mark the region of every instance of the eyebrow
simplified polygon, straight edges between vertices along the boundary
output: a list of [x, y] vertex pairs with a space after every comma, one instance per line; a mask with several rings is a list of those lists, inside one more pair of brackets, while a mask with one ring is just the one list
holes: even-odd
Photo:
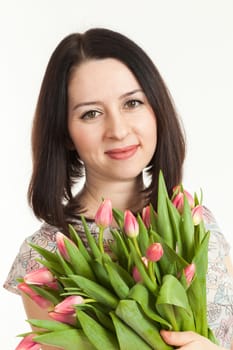
[[[101, 103], [101, 102], [97, 100], [95, 101], [82, 102], [77, 104], [73, 107], [73, 110], [75, 110], [81, 107], [95, 104]], [[127, 92], [121, 95], [120, 98], [120, 99], [124, 98], [128, 96], [130, 96], [138, 92], [143, 92], [143, 91], [140, 87], [139, 89], [135, 89], [129, 92]]]

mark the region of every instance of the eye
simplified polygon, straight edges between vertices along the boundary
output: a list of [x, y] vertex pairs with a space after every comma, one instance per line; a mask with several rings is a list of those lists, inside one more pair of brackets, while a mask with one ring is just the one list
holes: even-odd
[[100, 112], [96, 110], [92, 110], [88, 111], [81, 115], [81, 119], [94, 119], [100, 115]]
[[125, 104], [125, 107], [131, 109], [137, 108], [139, 105], [143, 104], [143, 102], [139, 100], [135, 99], [130, 99], [132, 100], [128, 100]]

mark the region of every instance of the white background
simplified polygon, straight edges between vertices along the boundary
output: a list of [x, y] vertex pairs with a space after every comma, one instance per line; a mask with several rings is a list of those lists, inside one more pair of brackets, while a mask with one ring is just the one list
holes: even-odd
[[[233, 175], [232, 162], [233, 140], [232, 130], [233, 98], [233, 0], [146, 0], [142, 1], [78, 0], [38, 0], [0, 0], [0, 105], [1, 195], [0, 209], [1, 217], [1, 286], [5, 279], [20, 245], [25, 237], [33, 233], [41, 225], [33, 216], [27, 204], [26, 193], [31, 170], [30, 147], [30, 132], [33, 115], [42, 77], [50, 55], [60, 40], [71, 32], [82, 31], [94, 26], [108, 27], [128, 35], [146, 50], [155, 62], [162, 74], [173, 96], [179, 113], [183, 120], [187, 132], [188, 150], [185, 166], [184, 182], [189, 190], [193, 191], [202, 188], [204, 192], [204, 202], [213, 212], [228, 241], [232, 244], [232, 202], [233, 194], [232, 183]], [[29, 329], [19, 297], [12, 294], [1, 288], [0, 306], [2, 323], [0, 341], [2, 350], [12, 350], [19, 341], [14, 336]]]

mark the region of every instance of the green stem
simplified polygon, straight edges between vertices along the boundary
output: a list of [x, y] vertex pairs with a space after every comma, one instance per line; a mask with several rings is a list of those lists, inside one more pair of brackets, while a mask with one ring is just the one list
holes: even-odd
[[98, 238], [99, 248], [102, 254], [103, 253], [104, 253], [103, 239], [103, 235], [104, 229], [102, 226], [99, 226], [99, 234]]
[[155, 277], [154, 272], [153, 263], [154, 262], [150, 261], [148, 263], [148, 269], [149, 275], [153, 283], [155, 281]]
[[139, 247], [138, 242], [136, 237], [132, 237], [133, 242], [136, 250], [139, 256], [141, 257], [141, 252]]

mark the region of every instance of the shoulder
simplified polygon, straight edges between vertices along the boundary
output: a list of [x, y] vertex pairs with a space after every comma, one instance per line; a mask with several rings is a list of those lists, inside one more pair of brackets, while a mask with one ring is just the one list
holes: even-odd
[[203, 215], [205, 226], [207, 231], [210, 231], [209, 250], [209, 260], [210, 262], [217, 259], [216, 253], [218, 256], [218, 258], [222, 259], [226, 256], [229, 255], [230, 250], [230, 246], [221, 230], [215, 217], [211, 211], [206, 207], [204, 205], [203, 209], [204, 209]]
[[[44, 223], [36, 232], [26, 238], [21, 245], [18, 253], [14, 260], [4, 285], [6, 289], [17, 294], [20, 294], [17, 288], [18, 278], [22, 278], [28, 273], [32, 271], [36, 270], [43, 265], [37, 260], [42, 258], [39, 253], [31, 247], [30, 243], [37, 245], [52, 252], [56, 251], [57, 248], [56, 243], [56, 233], [60, 231], [60, 228]], [[82, 240], [87, 246], [87, 241], [82, 222], [79, 218], [69, 220], [70, 224], [72, 224]], [[90, 220], [87, 220], [87, 224], [91, 233], [96, 238], [98, 234], [98, 229], [94, 221]]]
[[27, 273], [34, 270], [38, 269], [42, 265], [36, 259], [42, 257], [29, 245], [32, 243], [40, 246], [50, 251], [56, 251], [56, 234], [59, 230], [58, 228], [47, 224], [43, 224], [36, 232], [26, 238], [21, 245], [19, 251], [14, 260], [4, 285], [6, 289], [17, 294], [20, 294], [17, 289], [18, 279], [23, 277]]
[[40, 227], [40, 229], [31, 235], [26, 238], [21, 247], [21, 250], [25, 245], [25, 248], [30, 249], [32, 249], [29, 244], [32, 243], [40, 246], [51, 251], [55, 250], [56, 248], [56, 234], [59, 230], [60, 229], [56, 227], [45, 223]]

